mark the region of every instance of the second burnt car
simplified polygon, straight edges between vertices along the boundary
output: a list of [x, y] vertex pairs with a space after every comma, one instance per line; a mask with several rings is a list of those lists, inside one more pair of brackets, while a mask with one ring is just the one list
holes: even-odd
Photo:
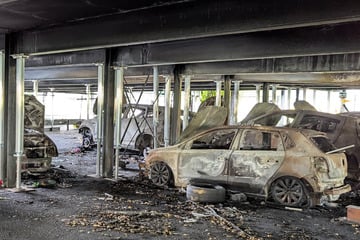
[[295, 109], [297, 110], [283, 110], [271, 111], [262, 115], [253, 117], [249, 116], [240, 124], [247, 125], [256, 125], [271, 126], [286, 127], [300, 129], [310, 129], [326, 133], [327, 136], [334, 145], [338, 148], [349, 147], [346, 151], [346, 153], [348, 164], [348, 178], [355, 180], [360, 180], [360, 114], [356, 113], [348, 113], [334, 114], [310, 110]]
[[284, 205], [291, 206], [311, 206], [338, 199], [341, 194], [350, 191], [351, 187], [343, 182], [347, 174], [347, 163], [345, 154], [337, 152], [324, 133], [310, 130], [302, 130], [261, 126], [224, 126], [213, 128], [188, 138], [173, 146], [152, 150], [146, 158], [146, 165], [149, 172], [149, 177], [154, 184], [159, 186], [172, 185], [179, 187], [185, 187], [191, 182], [207, 184], [220, 185], [229, 191], [244, 193], [249, 196], [258, 197]]

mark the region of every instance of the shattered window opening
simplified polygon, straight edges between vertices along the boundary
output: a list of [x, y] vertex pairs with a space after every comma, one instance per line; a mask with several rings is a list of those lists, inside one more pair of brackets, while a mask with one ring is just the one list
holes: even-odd
[[191, 146], [191, 149], [229, 149], [231, 145], [235, 135], [237, 131], [237, 129], [227, 129], [225, 130], [219, 130], [208, 133], [194, 140]]
[[323, 136], [319, 136], [315, 137], [311, 137], [312, 142], [318, 147], [321, 151], [326, 153], [327, 152], [335, 150], [336, 148], [329, 140], [329, 139]]
[[278, 133], [268, 132], [264, 132], [256, 130], [248, 130], [243, 133], [242, 138], [240, 144], [240, 150], [268, 150], [272, 151], [283, 150], [283, 147], [281, 139]]
[[337, 126], [340, 122], [339, 120], [312, 115], [305, 115], [299, 124], [299, 127], [307, 129], [310, 129], [327, 133], [331, 133], [336, 131]]

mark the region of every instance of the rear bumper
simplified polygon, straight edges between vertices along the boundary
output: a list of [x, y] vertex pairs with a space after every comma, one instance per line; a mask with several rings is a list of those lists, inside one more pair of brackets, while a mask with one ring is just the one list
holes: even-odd
[[326, 195], [329, 199], [330, 201], [334, 201], [338, 199], [341, 194], [346, 193], [351, 191], [351, 186], [349, 184], [345, 184], [345, 185], [338, 187], [333, 188], [324, 190], [324, 195]]

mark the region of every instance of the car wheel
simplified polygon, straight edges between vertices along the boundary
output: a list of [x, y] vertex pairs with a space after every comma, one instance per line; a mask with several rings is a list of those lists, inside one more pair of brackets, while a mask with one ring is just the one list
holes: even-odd
[[172, 178], [173, 178], [171, 170], [165, 163], [161, 162], [158, 162], [151, 165], [150, 170], [150, 178], [154, 185], [162, 187], [172, 185]]
[[187, 199], [193, 201], [200, 202], [215, 203], [224, 202], [225, 200], [226, 192], [225, 188], [219, 185], [203, 184], [189, 184], [188, 186], [187, 184], [186, 195]]
[[304, 207], [308, 202], [309, 196], [308, 198], [308, 193], [304, 185], [301, 180], [293, 177], [282, 177], [273, 182], [271, 189], [271, 195], [274, 201], [279, 204], [287, 206]]
[[154, 140], [152, 135], [148, 134], [140, 134], [136, 139], [135, 144], [135, 149], [136, 147], [139, 151], [141, 155], [142, 153], [143, 155], [144, 149], [149, 148], [153, 148], [154, 144]]

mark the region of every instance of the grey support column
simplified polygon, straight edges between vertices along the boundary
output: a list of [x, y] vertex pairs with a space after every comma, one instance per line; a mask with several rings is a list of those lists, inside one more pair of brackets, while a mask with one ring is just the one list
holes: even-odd
[[331, 90], [328, 90], [327, 93], [327, 111], [330, 112], [331, 108], [330, 102], [331, 100]]
[[120, 150], [121, 146], [120, 144], [121, 138], [121, 119], [123, 102], [124, 80], [124, 67], [116, 67], [115, 70], [116, 93], [115, 94], [115, 110], [114, 108], [115, 116], [115, 168], [114, 179], [118, 179], [119, 157]]
[[97, 105], [97, 151], [96, 172], [96, 176], [98, 177], [102, 176], [102, 164], [101, 160], [103, 159], [102, 149], [103, 133], [103, 112], [104, 92], [104, 68], [103, 64], [96, 64], [96, 65], [98, 69], [98, 74]]
[[272, 103], [276, 104], [277, 92], [277, 86], [278, 85], [274, 84], [272, 86]]
[[269, 85], [268, 83], [264, 83], [263, 86], [263, 98], [262, 102], [269, 102]]
[[306, 101], [307, 95], [307, 88], [303, 88], [303, 99], [302, 100]]
[[231, 76], [229, 75], [225, 75], [224, 80], [224, 106], [227, 110], [228, 115], [227, 120], [227, 124], [230, 124], [230, 117], [232, 113], [231, 104]]
[[287, 100], [288, 104], [288, 109], [292, 108], [291, 107], [291, 93], [292, 89], [290, 88], [288, 88], [288, 95], [287, 96], [288, 100], [287, 98], [288, 102]]
[[222, 82], [224, 81], [215, 81], [216, 83], [216, 95], [215, 106], [221, 106], [221, 98]]
[[103, 177], [108, 178], [113, 178], [114, 145], [114, 86], [115, 88], [114, 79], [114, 71], [111, 67], [112, 57], [112, 49], [106, 49], [104, 71], [104, 128], [103, 151]]
[[21, 171], [22, 161], [24, 153], [24, 84], [25, 62], [26, 56], [22, 54], [14, 55], [13, 56], [16, 60], [16, 114], [15, 126], [16, 124], [15, 150], [14, 157], [16, 157], [16, 164], [17, 168], [16, 173], [16, 188], [20, 190], [21, 184]]
[[181, 75], [180, 77], [181, 72], [178, 65], [177, 67], [176, 65], [174, 72], [174, 88], [173, 93], [174, 91], [173, 100], [173, 108], [171, 122], [172, 122], [171, 135], [171, 144], [172, 144], [176, 143], [179, 137], [181, 128], [180, 129], [181, 123], [180, 119], [181, 113], [181, 94], [182, 86]]
[[36, 98], [38, 95], [38, 90], [39, 82], [40, 81], [36, 80], [31, 81], [33, 82], [33, 94]]
[[6, 176], [6, 169], [5, 148], [5, 135], [4, 131], [5, 127], [5, 113], [4, 115], [5, 109], [5, 55], [3, 51], [0, 51], [0, 178], [1, 180], [5, 180]]
[[232, 112], [230, 120], [230, 124], [236, 124], [238, 120], [237, 118], [238, 116], [239, 97], [239, 95], [240, 85], [241, 81], [233, 81], [234, 87], [233, 91], [233, 95], [232, 102], [233, 100], [232, 109], [233, 109]]
[[189, 120], [190, 98], [191, 100], [191, 77], [187, 75], [188, 76], [185, 76], [184, 91], [185, 93], [184, 98], [185, 102], [184, 100], [183, 120], [183, 130], [188, 126]]
[[153, 93], [154, 97], [153, 106], [153, 128], [154, 148], [157, 148], [158, 146], [158, 134], [159, 114], [159, 103], [158, 99], [159, 95], [159, 79], [158, 66], [154, 66], [153, 69]]
[[257, 103], [260, 103], [261, 101], [261, 85], [259, 84], [257, 84], [255, 85], [256, 89], [256, 99]]
[[167, 76], [165, 80], [165, 101], [164, 120], [164, 141], [165, 147], [169, 146], [170, 144], [170, 120], [171, 102], [171, 77], [169, 76]]
[[86, 88], [87, 102], [87, 120], [89, 120], [90, 116], [91, 106], [90, 102], [91, 104], [91, 88], [90, 90], [91, 84], [85, 84]]

